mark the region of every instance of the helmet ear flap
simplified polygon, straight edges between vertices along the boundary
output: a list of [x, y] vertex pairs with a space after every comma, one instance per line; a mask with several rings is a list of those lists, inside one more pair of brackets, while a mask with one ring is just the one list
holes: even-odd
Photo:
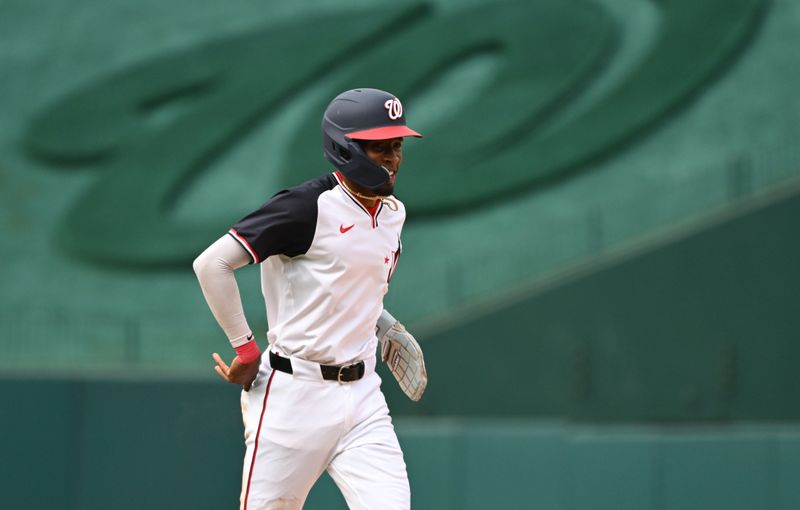
[[360, 140], [354, 140], [348, 139], [348, 146], [344, 149], [350, 154], [350, 158], [357, 158], [366, 160], [371, 162], [368, 157]]
[[348, 163], [357, 155], [362, 155], [366, 158], [366, 154], [354, 154], [353, 148], [357, 151], [361, 150], [360, 144], [350, 142], [347, 146], [338, 143], [330, 137], [328, 141], [330, 145], [330, 152], [334, 154], [338, 160], [342, 163]]
[[347, 139], [347, 146], [340, 146], [342, 150], [348, 153], [349, 159], [339, 169], [346, 176], [358, 184], [366, 189], [377, 189], [384, 185], [389, 177], [389, 173], [385, 168], [371, 160], [367, 155], [361, 144], [361, 140]]
[[343, 160], [348, 162], [352, 160], [353, 156], [352, 152], [346, 148], [342, 146], [337, 146], [337, 149], [339, 154]]

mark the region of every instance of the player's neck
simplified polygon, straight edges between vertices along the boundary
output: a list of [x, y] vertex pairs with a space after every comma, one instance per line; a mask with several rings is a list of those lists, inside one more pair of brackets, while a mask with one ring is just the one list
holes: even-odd
[[352, 195], [363, 205], [369, 210], [375, 209], [382, 197], [374, 195], [367, 195], [357, 190], [355, 184], [345, 176], [343, 174], [339, 173], [343, 184], [347, 191]]

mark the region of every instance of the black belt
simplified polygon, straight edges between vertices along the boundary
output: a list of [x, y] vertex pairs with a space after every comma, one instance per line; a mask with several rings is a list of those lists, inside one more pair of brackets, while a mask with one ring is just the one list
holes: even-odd
[[[341, 366], [319, 365], [323, 379], [341, 382], [350, 382], [358, 380], [364, 376], [365, 370], [365, 365], [363, 360], [351, 365]], [[270, 364], [273, 369], [290, 374], [294, 374], [290, 358], [281, 357], [270, 350], [269, 356]]]

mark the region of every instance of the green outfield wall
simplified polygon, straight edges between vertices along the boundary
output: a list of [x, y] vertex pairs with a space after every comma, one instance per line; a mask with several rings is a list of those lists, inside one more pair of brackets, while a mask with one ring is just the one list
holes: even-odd
[[[555, 283], [481, 307], [480, 315], [464, 312], [437, 335], [422, 336], [431, 382], [421, 403], [409, 403], [386, 373], [384, 386], [407, 457], [417, 508], [684, 509], [791, 509], [800, 502], [800, 408], [797, 404], [798, 316], [800, 189], [767, 195], [709, 225], [693, 226]], [[238, 390], [219, 381], [106, 377], [43, 378], [37, 374], [0, 380], [3, 415], [0, 483], [8, 508], [219, 508], [236, 506], [243, 449]], [[345, 508], [327, 477], [314, 491], [308, 509]]]
[[432, 380], [424, 402], [413, 406], [396, 397], [402, 412], [427, 415], [564, 416], [582, 420], [618, 421], [755, 420], [800, 420], [800, 382], [796, 369], [800, 353], [800, 194], [797, 185], [754, 200], [737, 211], [657, 237], [546, 283], [541, 282], [454, 313], [422, 336]]
[[[610, 426], [582, 425], [563, 421], [452, 419], [399, 420], [396, 427], [409, 470], [414, 509], [465, 510], [492, 508], [527, 510], [794, 510], [800, 503], [800, 429], [795, 425]], [[27, 379], [0, 384], [0, 397], [4, 405], [4, 432], [0, 437], [0, 500], [4, 509], [129, 510], [146, 508], [152, 510], [237, 508], [244, 450], [237, 389], [216, 383], [88, 381]], [[306, 510], [346, 510], [344, 502], [328, 475], [324, 475], [310, 495]]]

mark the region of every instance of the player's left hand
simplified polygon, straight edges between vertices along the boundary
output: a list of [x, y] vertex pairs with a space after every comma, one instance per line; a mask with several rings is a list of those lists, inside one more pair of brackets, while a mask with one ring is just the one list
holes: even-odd
[[259, 371], [260, 359], [255, 360], [252, 363], [246, 364], [239, 362], [238, 356], [234, 358], [230, 366], [228, 366], [218, 353], [213, 353], [212, 357], [216, 363], [214, 370], [226, 381], [233, 384], [237, 384], [241, 385], [245, 391], [249, 391]]

